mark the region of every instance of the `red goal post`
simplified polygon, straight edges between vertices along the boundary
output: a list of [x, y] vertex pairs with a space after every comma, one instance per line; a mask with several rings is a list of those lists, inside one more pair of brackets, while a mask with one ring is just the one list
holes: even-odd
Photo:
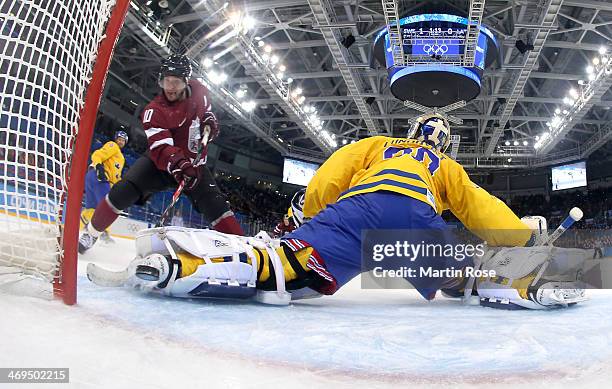
[[96, 0], [86, 1], [64, 0], [0, 0], [0, 70], [5, 78], [0, 84], [0, 98], [2, 102], [0, 124], [0, 265], [18, 269], [25, 275], [39, 278], [53, 284], [53, 293], [69, 305], [76, 304], [77, 260], [77, 247], [81, 207], [88, 156], [98, 109], [112, 55], [130, 4], [130, 0]]

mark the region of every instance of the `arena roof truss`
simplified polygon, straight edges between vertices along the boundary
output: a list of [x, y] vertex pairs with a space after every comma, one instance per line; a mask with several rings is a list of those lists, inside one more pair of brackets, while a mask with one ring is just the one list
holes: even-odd
[[[403, 136], [419, 112], [407, 107], [390, 93], [386, 70], [372, 60], [371, 49], [373, 38], [394, 16], [425, 12], [431, 8], [431, 2], [416, 0], [251, 0], [247, 2], [211, 0], [172, 0], [162, 14], [151, 14], [151, 2], [133, 0], [124, 33], [118, 45], [110, 81], [131, 88], [124, 95], [140, 108], [157, 90], [157, 68], [160, 58], [168, 52], [187, 52], [197, 66], [197, 74], [212, 90], [215, 106], [222, 109], [222, 136], [218, 141], [236, 149], [249, 148], [254, 154], [291, 156], [321, 162], [338, 146], [372, 135]], [[576, 110], [566, 105], [568, 91], [587, 89], [594, 57], [604, 58], [602, 46], [612, 52], [612, 4], [601, 1], [553, 0], [538, 1], [516, 0], [487, 0], [482, 14], [472, 13], [495, 34], [501, 49], [497, 65], [483, 73], [481, 95], [451, 114], [462, 119], [464, 124], [454, 126], [454, 133], [462, 136], [457, 158], [469, 166], [485, 168], [532, 167], [585, 158], [597, 151], [606, 157], [609, 153], [612, 94], [612, 76], [602, 73], [587, 101]], [[446, 0], [435, 2], [451, 12], [456, 11], [468, 15], [470, 7], [481, 6], [482, 1]], [[237, 13], [254, 21], [250, 29], [232, 31], [228, 21]], [[568, 111], [568, 117], [558, 131], [551, 131], [550, 121], [562, 111]], [[534, 47], [522, 53], [515, 47], [519, 40]], [[551, 141], [540, 141], [540, 136], [550, 131]], [[112, 101], [117, 106], [125, 106], [125, 101]]]

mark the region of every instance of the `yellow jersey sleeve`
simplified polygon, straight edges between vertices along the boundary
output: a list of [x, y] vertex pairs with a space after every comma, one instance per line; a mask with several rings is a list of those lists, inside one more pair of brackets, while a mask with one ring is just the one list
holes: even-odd
[[370, 150], [379, 150], [378, 145], [384, 143], [387, 138], [380, 136], [363, 139], [355, 143], [344, 146], [332, 154], [319, 168], [309, 183], [306, 191], [304, 209], [304, 217], [308, 218], [312, 218], [329, 204], [336, 202], [341, 193], [345, 191], [349, 188], [354, 177], [367, 168], [375, 156]]
[[444, 204], [467, 228], [489, 244], [495, 246], [524, 246], [530, 239], [532, 232], [514, 213], [506, 204], [477, 185], [472, 182], [461, 165], [449, 158], [444, 158], [441, 162], [440, 170], [433, 177], [436, 185], [440, 189], [440, 195]]
[[94, 166], [104, 162], [110, 158], [121, 152], [119, 146], [113, 141], [109, 141], [100, 148], [92, 153], [91, 157], [92, 165]]
[[106, 175], [109, 182], [112, 185], [118, 182], [121, 178], [122, 170], [125, 164], [125, 159], [121, 151], [121, 148], [113, 141], [109, 141], [102, 147], [94, 152], [91, 157], [92, 165], [103, 164]]

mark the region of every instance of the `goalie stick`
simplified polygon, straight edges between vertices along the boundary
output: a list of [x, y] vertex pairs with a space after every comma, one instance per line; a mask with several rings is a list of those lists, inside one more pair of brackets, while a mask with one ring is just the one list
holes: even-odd
[[127, 281], [129, 277], [128, 268], [121, 270], [115, 271], [106, 269], [97, 265], [94, 263], [89, 263], [87, 266], [87, 276], [90, 281], [99, 286], [108, 287], [120, 287], [124, 285]]
[[548, 239], [540, 244], [544, 245], [551, 245], [568, 229], [576, 222], [582, 219], [583, 215], [583, 211], [577, 207], [575, 207], [570, 210], [569, 214], [561, 224], [557, 228], [548, 238]]

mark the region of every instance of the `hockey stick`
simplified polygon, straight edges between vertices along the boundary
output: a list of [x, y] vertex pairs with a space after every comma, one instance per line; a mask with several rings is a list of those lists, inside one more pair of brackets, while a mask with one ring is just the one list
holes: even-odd
[[[165, 224], [169, 216], [172, 212], [182, 193], [185, 186], [185, 180], [183, 179], [177, 188], [172, 197], [172, 201], [164, 211], [161, 216], [159, 221], [154, 227], [163, 227]], [[210, 127], [205, 125], [204, 131], [204, 135], [193, 163], [194, 166], [197, 166], [201, 160], [204, 148], [208, 142], [210, 131]]]

